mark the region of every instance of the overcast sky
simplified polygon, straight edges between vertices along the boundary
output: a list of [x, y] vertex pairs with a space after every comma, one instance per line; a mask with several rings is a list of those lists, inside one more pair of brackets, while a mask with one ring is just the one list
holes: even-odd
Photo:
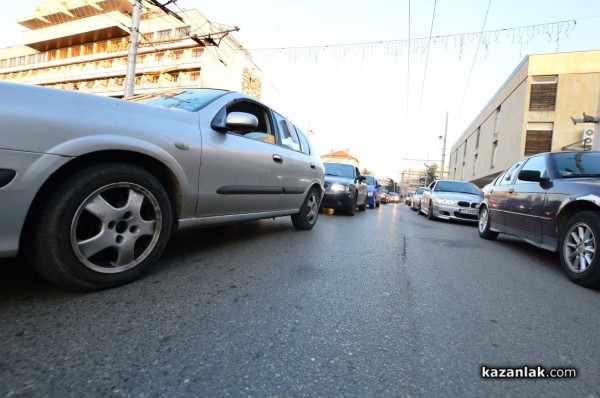
[[[268, 75], [272, 83], [282, 91], [282, 101], [277, 110], [287, 115], [304, 131], [312, 131], [310, 138], [320, 153], [348, 148], [360, 161], [361, 165], [381, 175], [397, 179], [404, 168], [441, 160], [442, 141], [437, 138], [444, 134], [447, 111], [449, 116], [446, 158], [448, 162], [450, 148], [527, 54], [593, 50], [600, 50], [600, 1], [596, 0], [310, 0], [219, 0], [215, 1], [179, 0], [170, 9], [197, 9], [211, 21], [241, 28], [234, 36], [253, 53], [253, 59]], [[33, 8], [42, 1], [20, 0], [4, 4], [0, 20], [0, 47], [18, 44], [23, 28], [16, 24], [16, 18], [33, 14]]]

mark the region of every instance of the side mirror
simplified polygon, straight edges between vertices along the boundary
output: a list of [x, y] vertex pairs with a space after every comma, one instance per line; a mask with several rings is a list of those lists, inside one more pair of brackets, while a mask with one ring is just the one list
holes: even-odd
[[360, 175], [356, 177], [356, 181], [357, 181], [361, 182], [366, 181], [366, 177], [361, 175]]
[[212, 122], [211, 127], [215, 130], [222, 132], [231, 131], [235, 132], [238, 131], [250, 131], [255, 130], [258, 125], [258, 119], [255, 115], [243, 112], [231, 112], [223, 118], [221, 114], [218, 114]]
[[375, 187], [376, 189], [381, 188], [381, 185], [380, 184], [376, 184]]
[[541, 174], [539, 171], [531, 170], [521, 170], [518, 175], [518, 179], [523, 181], [534, 182], [540, 182], [541, 180]]

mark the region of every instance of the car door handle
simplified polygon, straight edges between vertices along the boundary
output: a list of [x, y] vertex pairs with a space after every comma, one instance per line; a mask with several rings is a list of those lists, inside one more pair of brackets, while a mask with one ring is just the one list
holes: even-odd
[[274, 162], [279, 163], [283, 163], [283, 159], [281, 155], [275, 154], [272, 157]]
[[510, 189], [508, 189], [508, 193], [512, 193], [510, 194], [514, 193], [514, 189], [512, 188]]
[[310, 168], [315, 169], [316, 168], [316, 164], [312, 163], [310, 163]]

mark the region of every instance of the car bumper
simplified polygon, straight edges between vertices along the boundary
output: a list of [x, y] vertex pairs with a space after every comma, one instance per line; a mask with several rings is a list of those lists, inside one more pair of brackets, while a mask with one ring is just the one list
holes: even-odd
[[332, 192], [326, 191], [323, 197], [321, 204], [321, 208], [327, 208], [340, 209], [347, 208], [353, 205], [355, 200], [355, 196], [353, 192]]
[[478, 222], [478, 208], [471, 208], [455, 206], [433, 204], [433, 215], [438, 218], [451, 220], [449, 219], [463, 220], [473, 222]]
[[62, 165], [70, 160], [70, 158], [53, 155], [7, 150], [0, 150], [0, 173], [2, 177], [0, 185], [0, 231], [0, 257], [8, 257], [15, 256], [18, 252], [21, 232], [30, 207], [37, 193], [42, 185], [52, 173]]

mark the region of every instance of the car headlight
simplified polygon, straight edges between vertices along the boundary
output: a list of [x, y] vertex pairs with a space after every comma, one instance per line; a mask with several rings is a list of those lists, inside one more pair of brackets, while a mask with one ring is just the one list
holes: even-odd
[[455, 200], [440, 198], [436, 198], [436, 204], [441, 205], [446, 205], [455, 206], [457, 205], [457, 201]]
[[349, 187], [345, 185], [337, 183], [335, 183], [331, 185], [330, 189], [333, 191], [340, 192], [349, 191]]

